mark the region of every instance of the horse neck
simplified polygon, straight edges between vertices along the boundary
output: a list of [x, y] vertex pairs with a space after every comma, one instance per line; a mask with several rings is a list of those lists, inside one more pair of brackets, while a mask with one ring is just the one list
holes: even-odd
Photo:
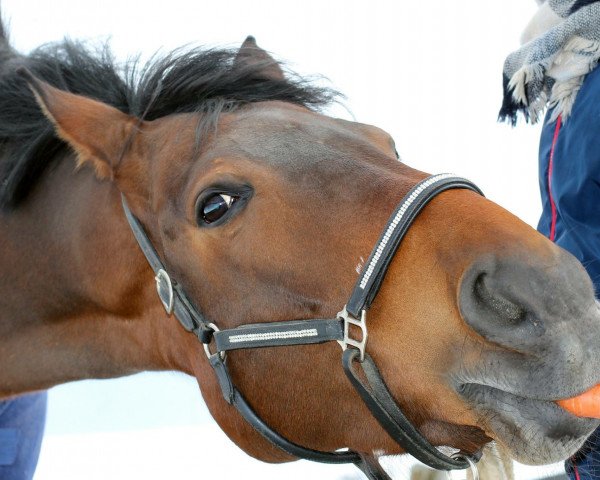
[[0, 216], [0, 267], [3, 273], [0, 277], [0, 397], [48, 387], [63, 382], [77, 379], [114, 377], [150, 369], [187, 369], [185, 360], [177, 357], [176, 348], [169, 350], [170, 338], [178, 333], [164, 328], [165, 315], [153, 292], [151, 271], [133, 238], [120, 209], [120, 195], [111, 183], [97, 181], [90, 169], [85, 168], [75, 171], [73, 161], [64, 158], [43, 177], [22, 206]]

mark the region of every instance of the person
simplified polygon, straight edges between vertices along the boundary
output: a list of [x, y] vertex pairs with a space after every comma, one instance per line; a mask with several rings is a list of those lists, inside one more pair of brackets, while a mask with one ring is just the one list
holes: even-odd
[[28, 480], [32, 479], [37, 465], [44, 431], [47, 405], [47, 392], [39, 392], [0, 401], [0, 480]]
[[[521, 48], [508, 56], [504, 65], [504, 98], [499, 118], [515, 125], [519, 114], [532, 124], [541, 119], [543, 111], [547, 109], [540, 138], [539, 159], [539, 185], [542, 201], [542, 212], [538, 226], [539, 231], [578, 258], [589, 273], [598, 296], [600, 292], [600, 68], [597, 68], [600, 55], [600, 0], [538, 0], [539, 8], [523, 34]], [[588, 439], [582, 450], [565, 462], [567, 474], [571, 480], [600, 479], [600, 429]]]

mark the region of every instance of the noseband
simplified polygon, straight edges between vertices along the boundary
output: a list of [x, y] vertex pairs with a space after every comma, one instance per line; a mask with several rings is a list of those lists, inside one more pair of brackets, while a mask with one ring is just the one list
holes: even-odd
[[[343, 368], [348, 378], [374, 416], [385, 430], [405, 451], [432, 468], [446, 470], [474, 468], [474, 457], [460, 451], [449, 457], [429, 443], [404, 415], [389, 391], [376, 365], [366, 351], [368, 332], [366, 318], [367, 312], [378, 292], [390, 263], [409, 227], [427, 203], [440, 193], [450, 189], [468, 189], [483, 195], [477, 186], [465, 179], [449, 174], [438, 174], [421, 181], [408, 193], [394, 211], [357, 281], [347, 304], [335, 318], [249, 324], [223, 331], [206, 319], [188, 298], [181, 285], [172, 280], [140, 223], [131, 212], [123, 196], [122, 201], [126, 217], [141, 248], [156, 276], [158, 294], [168, 314], [174, 314], [184, 328], [195, 334], [202, 343], [226, 401], [237, 408], [241, 415], [262, 435], [274, 445], [292, 456], [325, 463], [354, 463], [372, 480], [390, 479], [375, 459], [352, 451], [323, 452], [300, 446], [286, 439], [273, 430], [258, 416], [232, 382], [226, 363], [226, 352], [230, 350], [311, 344], [336, 341], [341, 345]], [[357, 338], [351, 334], [359, 330], [362, 334]], [[214, 353], [210, 350], [213, 343]]]

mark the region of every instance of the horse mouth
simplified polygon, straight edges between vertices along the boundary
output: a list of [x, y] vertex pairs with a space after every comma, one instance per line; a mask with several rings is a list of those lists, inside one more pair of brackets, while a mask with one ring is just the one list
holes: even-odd
[[461, 385], [458, 392], [481, 417], [481, 426], [485, 426], [486, 434], [493, 438], [507, 449], [515, 460], [527, 464], [538, 465], [557, 462], [566, 459], [578, 450], [593, 431], [600, 425], [600, 420], [576, 417], [556, 404], [554, 400], [529, 397], [520, 395], [482, 384], [468, 383]]

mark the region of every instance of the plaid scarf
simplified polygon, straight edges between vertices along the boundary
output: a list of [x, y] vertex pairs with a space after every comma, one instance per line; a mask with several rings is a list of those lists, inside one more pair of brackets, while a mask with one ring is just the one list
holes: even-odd
[[536, 123], [546, 107], [554, 108], [551, 121], [562, 115], [563, 122], [569, 116], [576, 97], [586, 75], [595, 68], [600, 58], [600, 0], [547, 0], [542, 4], [526, 30], [522, 47], [509, 55], [505, 61], [503, 73], [504, 97], [498, 120], [516, 124], [517, 115], [520, 111], [528, 122]]

